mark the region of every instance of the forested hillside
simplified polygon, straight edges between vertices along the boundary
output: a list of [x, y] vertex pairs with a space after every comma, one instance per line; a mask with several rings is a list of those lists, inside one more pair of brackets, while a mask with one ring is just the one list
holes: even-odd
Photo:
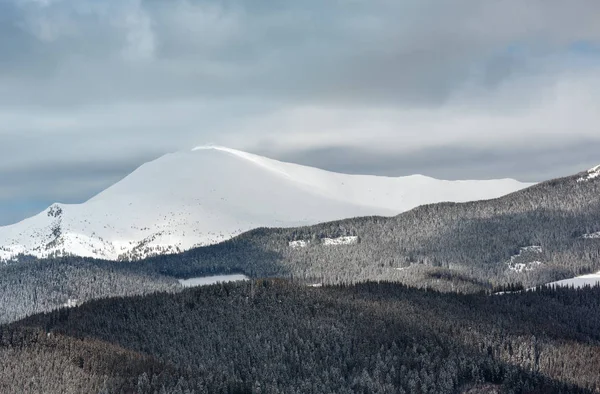
[[460, 204], [445, 203], [423, 206], [393, 218], [375, 217], [358, 218], [293, 229], [256, 229], [221, 244], [195, 249], [181, 254], [151, 258], [134, 262], [112, 262], [71, 257], [15, 263], [0, 269], [0, 323], [12, 321], [34, 313], [48, 311], [74, 299], [81, 301], [112, 296], [147, 294], [154, 291], [181, 290], [174, 279], [215, 274], [242, 273], [254, 278], [281, 277], [307, 284], [322, 283], [352, 283], [368, 280], [396, 281], [418, 287], [461, 292], [495, 291], [510, 286], [533, 286], [600, 270], [600, 237], [593, 236], [600, 231], [600, 177], [588, 177], [585, 173], [543, 183], [498, 199]]
[[[230, 241], [172, 256], [162, 256], [135, 263], [148, 269], [168, 275], [191, 276], [207, 273], [239, 272], [254, 277], [278, 276], [312, 282], [347, 283], [369, 280], [394, 280], [421, 287], [433, 287], [443, 290], [475, 291], [491, 289], [513, 283], [533, 286], [581, 274], [600, 270], [600, 237], [585, 236], [600, 231], [600, 177], [587, 177], [585, 173], [543, 183], [498, 199], [458, 204], [444, 203], [423, 206], [393, 218], [375, 217], [358, 218], [293, 229], [258, 229], [241, 235]], [[337, 244], [323, 241], [351, 235], [357, 241]]]
[[107, 299], [32, 317], [0, 329], [0, 391], [62, 393], [74, 392], [189, 393], [501, 393], [591, 393], [600, 391], [600, 288], [545, 290], [499, 296], [458, 294], [421, 290], [390, 283], [312, 288], [281, 280], [260, 280], [250, 282], [220, 285], [191, 289], [175, 294], [162, 293], [141, 297]]
[[13, 321], [35, 313], [46, 312], [69, 303], [73, 305], [94, 299], [115, 296], [143, 295], [159, 291], [176, 291], [182, 289], [176, 280], [151, 273], [146, 273], [123, 264], [78, 258], [58, 258], [11, 265], [0, 268], [0, 324]]

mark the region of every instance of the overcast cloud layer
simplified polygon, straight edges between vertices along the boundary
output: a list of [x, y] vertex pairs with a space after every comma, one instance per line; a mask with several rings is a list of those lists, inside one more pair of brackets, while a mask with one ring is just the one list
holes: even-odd
[[219, 1], [183, 0], [0, 0], [0, 224], [11, 223], [44, 208], [53, 201], [76, 202], [85, 200], [143, 163], [164, 153], [214, 143], [337, 171], [391, 175], [421, 173], [448, 179], [510, 177], [528, 181], [568, 174], [600, 163], [600, 30], [598, 1], [520, 0], [493, 1], [375, 0], [241, 0]]

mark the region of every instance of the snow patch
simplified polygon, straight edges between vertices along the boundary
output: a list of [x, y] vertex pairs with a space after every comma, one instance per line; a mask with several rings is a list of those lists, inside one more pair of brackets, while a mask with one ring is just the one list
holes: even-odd
[[341, 236], [343, 237], [333, 238], [323, 238], [322, 241], [323, 245], [329, 246], [342, 245], [350, 245], [357, 244], [358, 242], [358, 236]]
[[587, 171], [587, 173], [585, 176], [581, 177], [576, 181], [579, 182], [586, 182], [596, 178], [600, 177], [600, 165], [597, 166]]
[[600, 239], [600, 232], [594, 232], [596, 233], [584, 234], [582, 237], [582, 238], [587, 239]]
[[80, 305], [79, 300], [77, 299], [68, 299], [66, 303], [62, 305], [64, 306], [62, 307], [69, 308], [74, 308]]
[[534, 262], [524, 263], [516, 263], [509, 266], [509, 269], [513, 271], [521, 273], [525, 271], [531, 271], [537, 268], [541, 265], [543, 265], [543, 263], [539, 261], [532, 261]]
[[184, 288], [212, 285], [212, 284], [232, 282], [241, 281], [246, 281], [250, 279], [246, 275], [238, 274], [234, 274], [232, 275], [224, 275], [203, 277], [199, 277], [187, 279], [180, 279], [179, 282]]
[[304, 240], [297, 240], [293, 241], [290, 241], [288, 244], [289, 247], [294, 248], [303, 248], [307, 247], [310, 243], [310, 241]]
[[535, 258], [539, 258], [539, 255], [543, 253], [543, 247], [534, 245], [530, 246], [522, 247], [517, 255], [511, 256], [510, 260], [506, 262], [509, 270], [514, 272], [521, 273], [527, 271], [531, 271], [535, 269], [540, 267], [543, 263]]
[[520, 256], [527, 252], [529, 252], [538, 253], [538, 254], [543, 252], [543, 248], [540, 246], [529, 246], [525, 247], [522, 247], [520, 252], [519, 255]]

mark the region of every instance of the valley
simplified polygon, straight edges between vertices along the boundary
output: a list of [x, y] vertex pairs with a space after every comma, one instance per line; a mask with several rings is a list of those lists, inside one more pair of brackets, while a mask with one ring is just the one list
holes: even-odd
[[[27, 367], [0, 371], [0, 390], [8, 381], [23, 385], [32, 367], [42, 371], [28, 387], [49, 388], [58, 393], [68, 387], [84, 387], [109, 393], [136, 390], [141, 393], [165, 392], [255, 392], [259, 390], [291, 392], [356, 391], [374, 393], [419, 392], [505, 392], [594, 393], [600, 386], [595, 369], [598, 350], [598, 297], [597, 272], [600, 267], [600, 180], [595, 178], [581, 182], [582, 173], [551, 180], [491, 200], [423, 205], [395, 216], [366, 216], [298, 227], [256, 228], [216, 244], [126, 261], [103, 260], [77, 256], [31, 257], [8, 261], [0, 269], [0, 359], [5, 366], [21, 363]], [[56, 380], [57, 368], [68, 372], [66, 379]], [[52, 208], [53, 219], [63, 214], [59, 208]], [[534, 292], [521, 290], [538, 286]]]
[[365, 281], [389, 281], [446, 292], [479, 293], [494, 293], [510, 288], [529, 288], [596, 272], [600, 269], [600, 239], [593, 236], [600, 228], [600, 180], [580, 181], [581, 173], [569, 177], [547, 181], [496, 199], [462, 203], [444, 203], [425, 205], [393, 217], [371, 216], [290, 228], [261, 228], [249, 231], [217, 244], [194, 248], [181, 253], [158, 255], [132, 261], [114, 261], [68, 256], [29, 261], [12, 262], [2, 269], [4, 273], [0, 278], [1, 321], [10, 322], [34, 313], [51, 311], [74, 299], [84, 302], [99, 298], [148, 294], [157, 291], [182, 291], [181, 281], [214, 282], [204, 277], [235, 275], [234, 278], [282, 278], [308, 285], [314, 284], [331, 285], [359, 283]]
[[0, 0], [0, 394], [600, 394], [600, 22], [600, 1], [500, 1], [354, 0], [320, 1], [174, 0]]

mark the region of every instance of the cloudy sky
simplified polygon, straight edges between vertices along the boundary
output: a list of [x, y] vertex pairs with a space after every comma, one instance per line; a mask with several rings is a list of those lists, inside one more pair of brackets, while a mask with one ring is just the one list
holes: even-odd
[[467, 0], [76, 0], [0, 0], [0, 225], [14, 222], [41, 210], [54, 201], [80, 203], [125, 175], [144, 162], [166, 153], [212, 142], [281, 159], [343, 172], [394, 175], [418, 173], [449, 179], [511, 177], [529, 182], [572, 173], [600, 164], [600, 3], [596, 0], [515, 0], [493, 1]]

